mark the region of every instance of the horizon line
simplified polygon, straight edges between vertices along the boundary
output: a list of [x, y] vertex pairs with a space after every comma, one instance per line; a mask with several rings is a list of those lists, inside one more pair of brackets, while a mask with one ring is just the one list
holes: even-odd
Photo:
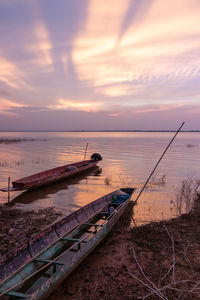
[[[169, 130], [165, 129], [161, 130], [136, 130], [132, 130], [126, 129], [128, 130], [0, 130], [0, 132], [175, 132], [178, 130]], [[181, 132], [200, 132], [200, 130], [195, 129], [193, 130], [181, 130]]]

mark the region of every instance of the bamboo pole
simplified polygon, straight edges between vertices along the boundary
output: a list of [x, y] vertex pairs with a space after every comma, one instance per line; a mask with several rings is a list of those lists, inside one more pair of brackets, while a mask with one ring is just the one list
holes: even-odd
[[10, 177], [8, 177], [8, 203], [10, 200]]
[[88, 146], [88, 142], [86, 145], [84, 156], [84, 162], [85, 160]]
[[149, 176], [140, 192], [135, 201], [137, 203], [138, 200], [145, 188], [149, 181], [156, 169], [162, 159], [172, 143], [177, 135], [179, 133], [185, 122], [183, 122], [179, 129], [177, 131], [173, 138], [172, 138], [170, 142], [161, 156], [159, 160], [153, 170]]

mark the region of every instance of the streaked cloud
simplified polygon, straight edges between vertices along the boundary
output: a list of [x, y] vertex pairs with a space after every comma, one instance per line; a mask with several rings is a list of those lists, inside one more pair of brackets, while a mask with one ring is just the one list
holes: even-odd
[[35, 63], [45, 65], [51, 65], [52, 67], [53, 61], [51, 56], [51, 52], [52, 46], [49, 39], [48, 33], [43, 23], [39, 23], [39, 22], [35, 24], [35, 32], [37, 40], [37, 43], [35, 44], [29, 45], [27, 50], [28, 50], [34, 54], [37, 58], [37, 59], [35, 62]]
[[4, 98], [0, 98], [0, 115], [3, 114], [9, 115], [12, 116], [16, 116], [18, 115], [14, 112], [12, 112], [13, 108], [14, 110], [19, 108], [24, 107], [24, 106], [18, 103]]
[[98, 89], [98, 92], [110, 97], [117, 97], [127, 95], [133, 95], [133, 91], [130, 85], [126, 85], [126, 84], [124, 85], [110, 86], [104, 87], [100, 89]]
[[[164, 114], [170, 119], [183, 114], [193, 124], [197, 124], [200, 102], [200, 60], [199, 56], [200, 46], [200, 3], [195, 0], [175, 0], [171, 1], [157, 0], [110, 0], [104, 1], [96, 0], [72, 1], [60, 0], [56, 2], [52, 0], [14, 0], [0, 1], [0, 97], [0, 104], [1, 116], [12, 113], [21, 117], [29, 123], [25, 113], [33, 120], [35, 115], [60, 117], [66, 115], [78, 116], [80, 127], [91, 126], [98, 115], [98, 126], [108, 126], [116, 128], [118, 119], [120, 126], [130, 128], [132, 118], [136, 127], [154, 126], [156, 121], [161, 125]], [[70, 117], [72, 124], [68, 123], [67, 127], [76, 126]], [[11, 117], [7, 122], [13, 122]], [[155, 114], [156, 120], [152, 121]]]
[[0, 56], [0, 80], [10, 87], [15, 89], [24, 88], [29, 88], [29, 86], [26, 82], [25, 80], [25, 76], [18, 67], [18, 66], [4, 58]]
[[35, 34], [36, 39], [34, 39], [32, 44], [27, 45], [27, 50], [33, 52], [31, 53], [37, 57], [37, 61], [34, 62], [40, 65], [53, 65], [53, 60], [51, 54], [53, 47], [50, 40], [49, 33], [42, 18], [41, 12], [39, 7], [38, 2], [33, 2], [33, 0], [30, 4], [32, 8], [34, 18], [33, 25], [33, 30]]
[[100, 110], [102, 107], [102, 103], [100, 102], [95, 102], [93, 106], [91, 108], [91, 103], [89, 100], [88, 102], [86, 101], [68, 100], [63, 99], [59, 99], [58, 98], [57, 103], [55, 106], [51, 107], [51, 109], [55, 109], [70, 110], [76, 110], [87, 111], [87, 112]]
[[[148, 101], [149, 95], [148, 90], [150, 84], [154, 90], [153, 94], [162, 94], [160, 91], [168, 89], [167, 95], [174, 92], [174, 87], [171, 85], [184, 85], [188, 79], [199, 77], [199, 70], [200, 62], [198, 57], [198, 53], [200, 46], [199, 31], [200, 25], [199, 12], [191, 1], [175, 1], [171, 2], [157, 1], [149, 1], [147, 6], [146, 1], [141, 1], [140, 5], [134, 1], [118, 1], [119, 4], [115, 10], [114, 14], [110, 15], [109, 20], [112, 24], [107, 31], [107, 15], [97, 11], [93, 7], [95, 3], [91, 3], [90, 13], [88, 17], [88, 25], [84, 34], [77, 38], [74, 51], [74, 59], [76, 60], [79, 77], [83, 80], [90, 80], [96, 88], [96, 92], [104, 93], [105, 96], [126, 96], [132, 94], [132, 102], [137, 99]], [[120, 43], [116, 46], [116, 35], [119, 31]], [[104, 6], [104, 10], [108, 12], [108, 5], [112, 3], [108, 3]], [[101, 24], [98, 23], [98, 18], [101, 18]], [[132, 12], [128, 10], [132, 4]], [[126, 9], [120, 9], [123, 4]], [[123, 20], [120, 30], [120, 20]], [[115, 12], [118, 17], [116, 22]], [[126, 13], [129, 17], [126, 21]], [[144, 92], [140, 93], [143, 88]], [[88, 45], [89, 50], [85, 46]]]

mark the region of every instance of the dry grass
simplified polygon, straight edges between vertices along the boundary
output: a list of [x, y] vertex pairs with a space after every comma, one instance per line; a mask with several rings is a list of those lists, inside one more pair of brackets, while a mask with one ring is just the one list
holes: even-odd
[[7, 167], [8, 166], [8, 162], [6, 161], [0, 161], [0, 167]]
[[16, 161], [15, 162], [15, 166], [18, 167], [22, 165], [24, 165], [24, 160], [18, 160]]
[[164, 174], [162, 175], [158, 175], [152, 176], [151, 180], [150, 181], [147, 186], [148, 189], [154, 189], [156, 187], [164, 187], [166, 184], [166, 175]]
[[182, 181], [181, 185], [178, 191], [174, 202], [172, 199], [171, 203], [173, 204], [177, 215], [181, 215], [183, 213], [189, 213], [194, 207], [197, 203], [199, 198], [198, 188], [200, 185], [200, 183], [197, 179], [196, 181], [190, 178], [187, 179]]
[[105, 185], [110, 185], [111, 184], [112, 176], [113, 175], [105, 177], [104, 181]]

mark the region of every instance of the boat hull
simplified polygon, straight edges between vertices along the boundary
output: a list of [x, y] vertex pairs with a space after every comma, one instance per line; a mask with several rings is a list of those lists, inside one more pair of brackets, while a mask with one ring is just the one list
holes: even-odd
[[98, 161], [88, 160], [89, 161], [84, 161], [68, 165], [66, 165], [46, 171], [35, 174], [18, 180], [12, 182], [13, 188], [15, 190], [27, 190], [36, 189], [41, 187], [47, 185], [63, 180], [67, 179], [74, 176], [77, 176], [82, 173], [90, 169], [95, 167], [97, 165]]
[[[18, 298], [29, 299], [29, 300], [44, 299], [56, 288], [105, 237], [113, 227], [124, 212], [127, 207], [134, 189], [128, 188], [124, 188], [113, 192], [92, 202], [60, 220], [42, 232], [37, 234], [15, 249], [10, 252], [0, 259], [0, 293], [10, 296], [17, 295]], [[44, 279], [44, 273], [49, 275], [49, 279]]]
[[129, 202], [128, 200], [118, 215], [113, 218], [109, 224], [106, 224], [104, 228], [98, 233], [97, 233], [91, 241], [87, 243], [87, 244], [84, 248], [80, 249], [73, 261], [71, 262], [72, 263], [61, 268], [60, 273], [56, 274], [51, 278], [44, 284], [32, 295], [27, 299], [34, 300], [42, 300], [47, 298], [56, 288], [59, 284], [63, 282], [78, 265], [97, 247], [111, 230], [114, 226], [118, 220], [123, 214], [126, 209]]

